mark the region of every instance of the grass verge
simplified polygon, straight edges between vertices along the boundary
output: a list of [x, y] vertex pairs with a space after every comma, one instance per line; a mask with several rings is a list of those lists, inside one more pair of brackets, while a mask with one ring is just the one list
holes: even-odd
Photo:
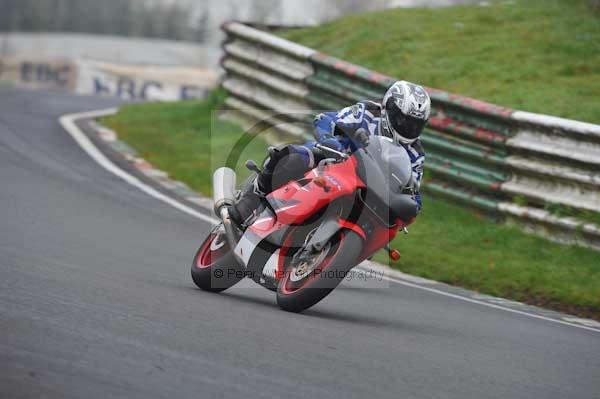
[[[194, 190], [210, 195], [212, 190], [211, 183], [212, 175], [215, 169], [226, 164], [230, 158], [238, 161], [234, 167], [241, 179], [250, 175], [243, 164], [248, 158], [260, 162], [264, 159], [266, 152], [266, 143], [258, 138], [246, 143], [244, 132], [239, 126], [222, 120], [217, 117], [225, 96], [224, 91], [216, 90], [206, 101], [191, 101], [175, 103], [150, 103], [123, 107], [117, 115], [103, 119], [103, 123], [118, 132], [120, 138], [134, 147], [142, 157], [160, 169], [167, 171], [175, 179], [185, 182]], [[236, 150], [236, 143], [244, 143], [241, 150]]]
[[[424, 209], [408, 236], [400, 235], [393, 244], [402, 251], [402, 259], [393, 266], [405, 272], [479, 291], [484, 293], [548, 307], [600, 320], [600, 253], [588, 249], [558, 245], [537, 237], [524, 234], [516, 227], [492, 224], [468, 210], [425, 196]], [[116, 130], [121, 138], [138, 150], [145, 159], [201, 192], [209, 193], [212, 170], [217, 166], [221, 166], [234, 146], [244, 136], [240, 126], [213, 119], [213, 112], [220, 107], [223, 97], [222, 92], [216, 92], [207, 101], [166, 104], [147, 104], [126, 106], [116, 115], [102, 120], [104, 124]], [[261, 161], [264, 156], [266, 145], [260, 138], [256, 138], [237, 156], [242, 162], [250, 158]], [[380, 253], [375, 259], [386, 264], [388, 257]]]
[[486, 2], [487, 6], [472, 5], [433, 9], [425, 8], [388, 10], [355, 15], [337, 20], [323, 26], [282, 32], [286, 38], [343, 59], [389, 75], [521, 110], [550, 114], [600, 124], [600, 108], [598, 102], [600, 91], [600, 17], [591, 11], [588, 0], [502, 0]]

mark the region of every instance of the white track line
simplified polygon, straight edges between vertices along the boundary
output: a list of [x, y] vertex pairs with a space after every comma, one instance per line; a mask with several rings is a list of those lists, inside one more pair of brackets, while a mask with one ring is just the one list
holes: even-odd
[[[406, 286], [422, 290], [452, 298], [472, 303], [483, 305], [492, 308], [497, 309], [538, 319], [543, 320], [596, 332], [600, 332], [600, 329], [595, 328], [569, 322], [519, 310], [491, 303], [481, 301], [471, 298], [447, 292], [433, 288], [420, 285], [384, 275], [382, 277], [384, 280], [400, 284]], [[357, 268], [366, 271], [374, 270], [368, 267], [360, 266]]]
[[[149, 195], [187, 214], [212, 224], [220, 223], [217, 219], [199, 212], [167, 196], [141, 181], [117, 166], [104, 155], [98, 149], [79, 128], [75, 123], [76, 120], [97, 118], [117, 113], [116, 107], [104, 110], [64, 115], [59, 119], [62, 126], [85, 152], [97, 163], [105, 169]], [[388, 281], [448, 297], [512, 313], [586, 330], [600, 333], [599, 329], [531, 313], [454, 294], [433, 288], [427, 287], [393, 277], [383, 275], [382, 278]], [[364, 271], [375, 270], [364, 266], [358, 267]]]
[[59, 120], [63, 127], [86, 153], [97, 163], [105, 169], [123, 180], [129, 184], [139, 189], [149, 195], [187, 214], [212, 224], [218, 224], [218, 220], [195, 210], [167, 196], [141, 181], [117, 166], [104, 155], [98, 149], [84, 133], [75, 124], [75, 120], [96, 118], [111, 115], [117, 112], [117, 108], [103, 110], [76, 114], [63, 115]]

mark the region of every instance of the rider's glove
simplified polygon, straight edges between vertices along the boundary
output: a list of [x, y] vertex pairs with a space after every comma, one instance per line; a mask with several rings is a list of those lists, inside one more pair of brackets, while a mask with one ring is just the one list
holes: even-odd
[[349, 137], [359, 148], [366, 147], [368, 146], [370, 141], [368, 132], [365, 129], [361, 128], [353, 132]]

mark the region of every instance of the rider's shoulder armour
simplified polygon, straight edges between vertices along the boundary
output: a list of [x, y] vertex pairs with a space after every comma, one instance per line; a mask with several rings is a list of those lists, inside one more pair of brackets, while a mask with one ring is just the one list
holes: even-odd
[[381, 104], [377, 102], [369, 100], [364, 100], [366, 101], [361, 102], [364, 106], [364, 108], [365, 112], [369, 112], [370, 113], [372, 117], [377, 118], [381, 117]]

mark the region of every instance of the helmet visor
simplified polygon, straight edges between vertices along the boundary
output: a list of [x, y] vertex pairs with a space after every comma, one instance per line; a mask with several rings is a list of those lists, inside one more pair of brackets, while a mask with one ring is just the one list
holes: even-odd
[[387, 110], [389, 122], [392, 128], [396, 133], [405, 138], [410, 140], [418, 138], [421, 134], [427, 122], [428, 121], [403, 114], [399, 108], [391, 101], [391, 105], [389, 100]]

